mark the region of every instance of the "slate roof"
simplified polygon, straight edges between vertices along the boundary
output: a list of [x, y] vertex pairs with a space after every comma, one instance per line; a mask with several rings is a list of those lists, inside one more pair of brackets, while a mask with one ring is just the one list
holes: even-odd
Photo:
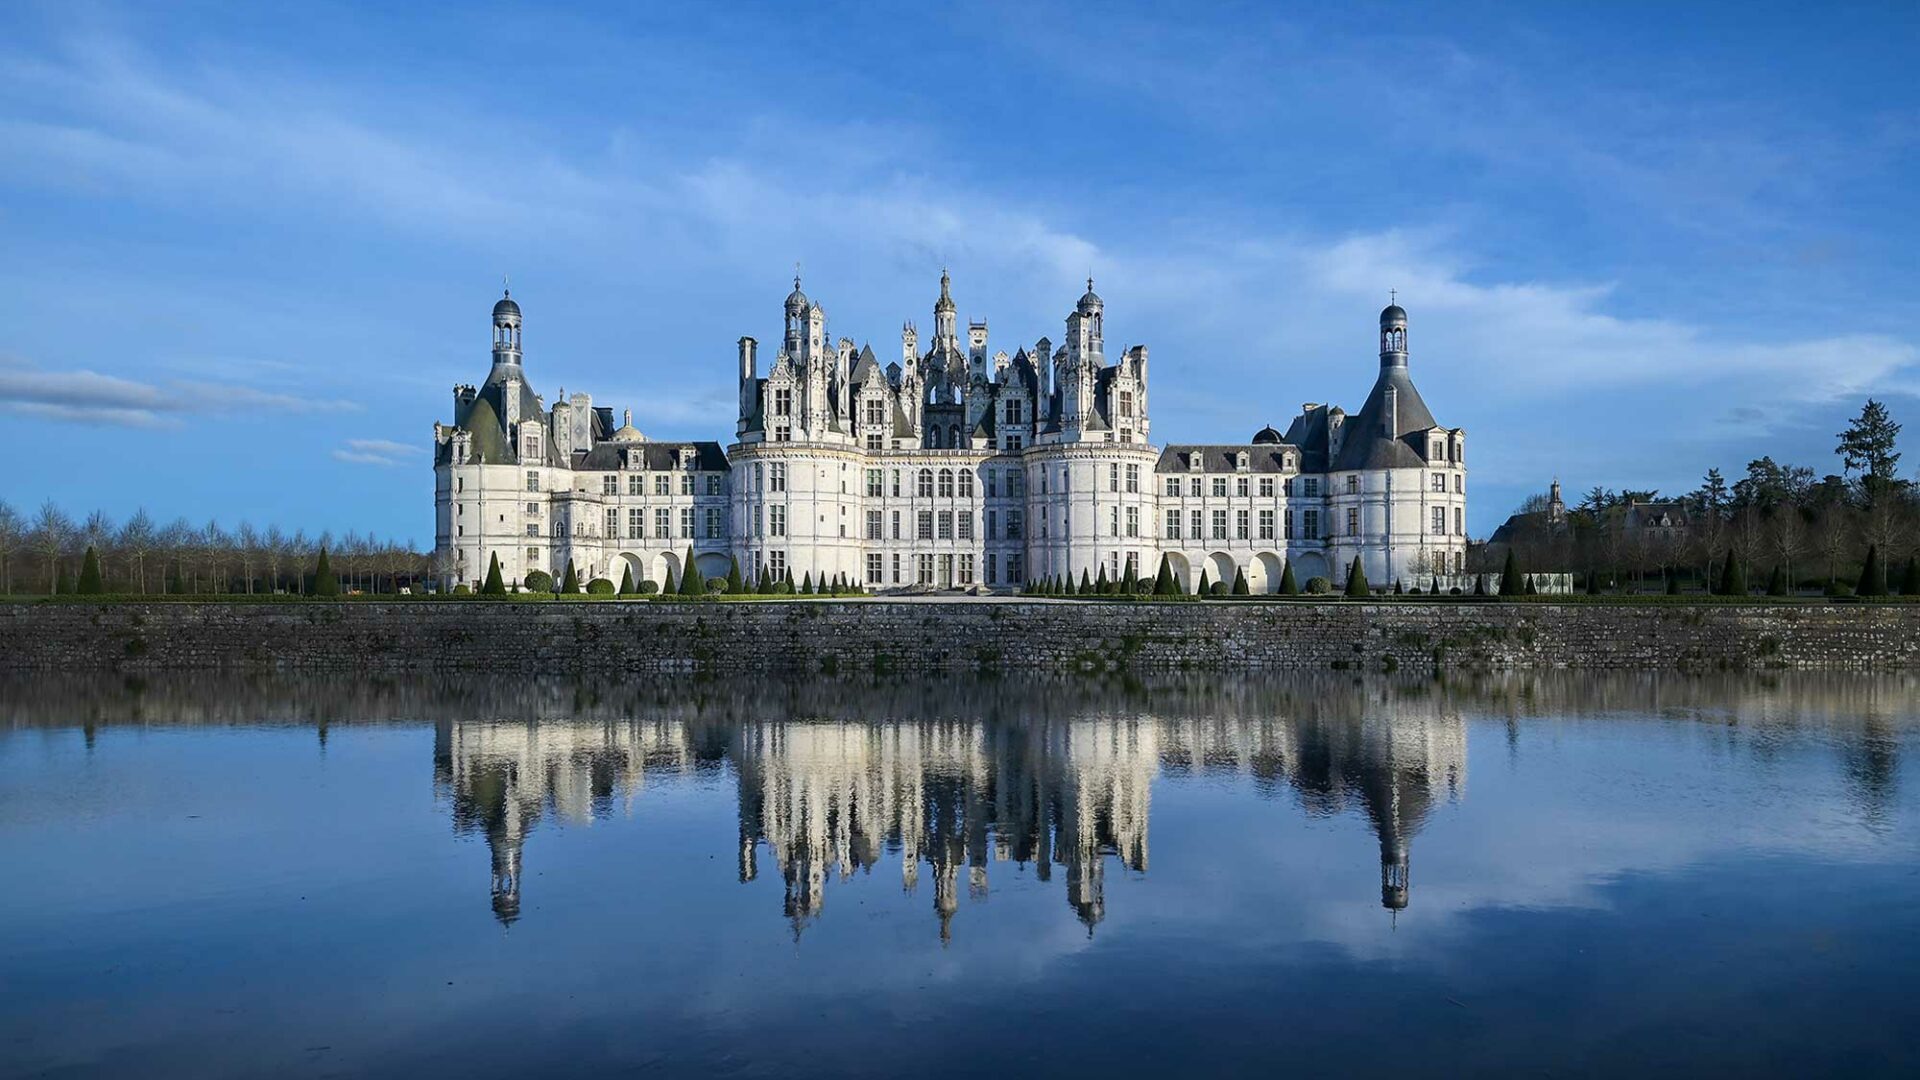
[[[1342, 448], [1331, 466], [1331, 471], [1341, 471], [1424, 467], [1426, 459], [1404, 440], [1408, 434], [1427, 431], [1438, 426], [1403, 367], [1383, 367], [1362, 409], [1345, 421]], [[1386, 392], [1390, 387], [1396, 391], [1396, 426], [1390, 437], [1382, 433]]]
[[572, 468], [582, 471], [613, 471], [625, 468], [623, 451], [637, 447], [645, 453], [644, 468], [657, 471], [679, 469], [678, 452], [684, 447], [690, 446], [696, 449], [696, 469], [703, 471], [730, 471], [730, 465], [720, 444], [714, 441], [652, 441], [639, 444], [605, 442], [597, 442], [591, 450], [575, 453]]
[[1245, 451], [1249, 456], [1248, 473], [1283, 473], [1284, 454], [1289, 451], [1299, 454], [1299, 448], [1282, 444], [1178, 444], [1166, 446], [1153, 468], [1156, 473], [1185, 473], [1190, 471], [1193, 456], [1200, 455], [1204, 472], [1237, 472], [1237, 454]]

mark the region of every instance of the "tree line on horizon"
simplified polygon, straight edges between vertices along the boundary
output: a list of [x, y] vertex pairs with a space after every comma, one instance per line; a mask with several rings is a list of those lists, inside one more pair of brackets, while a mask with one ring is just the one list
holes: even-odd
[[[1828, 592], [1883, 593], [1902, 585], [1900, 570], [1920, 556], [1920, 488], [1897, 473], [1901, 455], [1895, 447], [1901, 428], [1884, 403], [1871, 399], [1837, 437], [1835, 452], [1841, 470], [1822, 475], [1813, 467], [1776, 462], [1769, 454], [1748, 462], [1744, 475], [1730, 482], [1720, 467], [1709, 468], [1697, 489], [1665, 500], [1654, 490], [1592, 488], [1568, 510], [1564, 529], [1546, 526], [1547, 496], [1529, 496], [1518, 512], [1525, 516], [1506, 545], [1528, 569], [1557, 569], [1585, 574], [1592, 592], [1602, 587], [1644, 592], [1651, 576], [1671, 590], [1682, 575], [1718, 592], [1731, 571], [1746, 583], [1788, 593], [1811, 584]], [[1687, 528], [1677, 533], [1625, 526], [1629, 510], [1661, 502], [1673, 502], [1684, 512]]]
[[84, 591], [124, 594], [225, 594], [326, 592], [330, 575], [342, 588], [370, 592], [396, 592], [424, 578], [431, 559], [407, 543], [354, 532], [309, 534], [243, 522], [229, 529], [212, 520], [200, 526], [181, 518], [162, 525], [141, 508], [119, 523], [100, 510], [76, 521], [49, 499], [29, 517], [0, 500], [0, 593], [54, 594], [81, 591], [83, 579], [97, 574]]

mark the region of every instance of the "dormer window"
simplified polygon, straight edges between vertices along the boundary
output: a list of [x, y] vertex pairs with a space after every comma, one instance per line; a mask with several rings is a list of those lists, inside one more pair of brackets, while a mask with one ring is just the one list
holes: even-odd
[[1190, 470], [1196, 472], [1201, 471], [1204, 467], [1203, 453], [1196, 451], [1190, 453], [1188, 457], [1188, 462]]
[[1249, 468], [1249, 455], [1246, 451], [1241, 451], [1236, 454], [1236, 470], [1244, 472]]

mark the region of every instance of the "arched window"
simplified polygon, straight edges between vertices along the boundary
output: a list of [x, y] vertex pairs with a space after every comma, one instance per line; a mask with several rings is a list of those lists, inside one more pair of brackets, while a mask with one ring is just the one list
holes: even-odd
[[944, 468], [939, 471], [939, 497], [948, 498], [953, 497], [955, 489], [954, 475], [953, 470]]
[[917, 494], [921, 497], [931, 498], [934, 492], [933, 470], [924, 468], [918, 471], [917, 482]]
[[940, 440], [940, 429], [936, 426], [929, 426], [927, 434], [927, 444], [929, 449], [939, 449], [941, 445]]
[[956, 449], [962, 447], [959, 425], [952, 425], [949, 430], [949, 446]]
[[974, 493], [974, 482], [972, 470], [963, 469], [959, 473], [959, 496], [970, 499]]

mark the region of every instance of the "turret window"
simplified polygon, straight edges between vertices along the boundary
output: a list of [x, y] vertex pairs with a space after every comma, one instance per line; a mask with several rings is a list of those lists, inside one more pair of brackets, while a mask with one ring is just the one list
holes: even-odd
[[1358, 475], [1348, 475], [1346, 478], [1346, 489], [1348, 494], [1358, 494], [1360, 486]]
[[1140, 466], [1136, 464], [1127, 464], [1126, 469], [1126, 485], [1125, 490], [1129, 493], [1138, 493], [1140, 489]]

